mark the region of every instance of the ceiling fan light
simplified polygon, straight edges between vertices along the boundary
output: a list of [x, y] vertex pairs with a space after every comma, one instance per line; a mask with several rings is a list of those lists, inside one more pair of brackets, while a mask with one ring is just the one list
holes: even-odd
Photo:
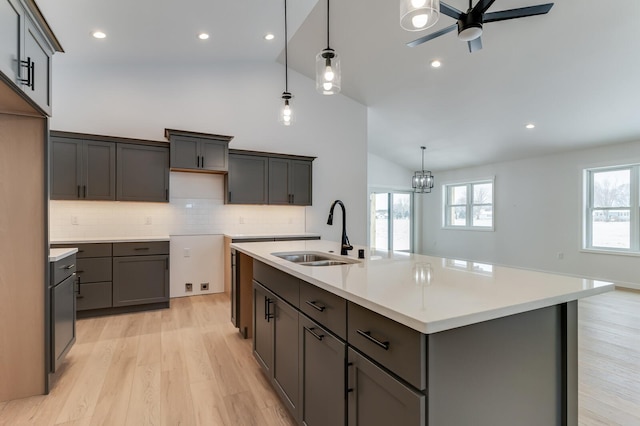
[[481, 36], [483, 31], [482, 24], [478, 23], [474, 23], [463, 25], [465, 26], [461, 26], [459, 21], [458, 38], [459, 40], [468, 42], [477, 38]]
[[408, 31], [420, 31], [431, 27], [437, 23], [439, 16], [440, 4], [440, 0], [400, 0], [400, 24], [402, 28]]

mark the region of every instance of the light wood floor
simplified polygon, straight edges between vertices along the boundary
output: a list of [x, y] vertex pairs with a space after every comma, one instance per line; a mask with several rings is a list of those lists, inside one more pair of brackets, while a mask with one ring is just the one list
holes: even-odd
[[[0, 425], [249, 425], [290, 425], [294, 424], [264, 378], [251, 354], [251, 341], [242, 339], [229, 322], [229, 298], [224, 294], [172, 299], [171, 309], [78, 321], [78, 338], [56, 378], [50, 395], [23, 399], [0, 404]], [[579, 361], [580, 425], [640, 425], [640, 292], [616, 291], [580, 301]]]

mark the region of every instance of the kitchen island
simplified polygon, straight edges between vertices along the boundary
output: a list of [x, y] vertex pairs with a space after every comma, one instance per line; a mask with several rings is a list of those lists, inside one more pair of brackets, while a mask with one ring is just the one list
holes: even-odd
[[[254, 259], [254, 354], [285, 404], [299, 424], [402, 425], [577, 425], [577, 299], [613, 290], [612, 283], [460, 260], [409, 254], [365, 251], [365, 259], [355, 259], [359, 246], [348, 256], [349, 264], [330, 266], [311, 266], [283, 259], [288, 253], [311, 252], [339, 259], [340, 243], [327, 241], [302, 241], [298, 242], [238, 243], [230, 246]], [[327, 404], [331, 405], [334, 418], [326, 419]]]

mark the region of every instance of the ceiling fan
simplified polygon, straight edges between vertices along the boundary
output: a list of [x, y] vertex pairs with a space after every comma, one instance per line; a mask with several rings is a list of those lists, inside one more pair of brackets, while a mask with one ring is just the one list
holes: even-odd
[[489, 13], [485, 13], [491, 6], [495, 0], [479, 0], [475, 6], [472, 5], [472, 0], [469, 0], [469, 8], [466, 13], [459, 10], [440, 1], [440, 12], [457, 20], [457, 23], [450, 26], [407, 43], [408, 46], [414, 47], [448, 33], [457, 28], [459, 39], [468, 43], [469, 51], [472, 53], [483, 48], [481, 38], [484, 23], [494, 22], [537, 15], [546, 14], [552, 8], [553, 3], [544, 4], [513, 9]]

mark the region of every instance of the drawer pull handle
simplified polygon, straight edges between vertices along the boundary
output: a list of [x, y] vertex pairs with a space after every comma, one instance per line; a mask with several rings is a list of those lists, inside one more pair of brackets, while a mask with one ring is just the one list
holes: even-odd
[[138, 247], [134, 249], [136, 251], [149, 250], [149, 247]]
[[370, 331], [363, 331], [359, 329], [356, 329], [357, 333], [368, 340], [377, 345], [381, 347], [385, 350], [389, 350], [390, 345], [388, 341], [383, 342], [376, 339], [372, 336]]
[[314, 333], [315, 328], [311, 328], [305, 327], [303, 328], [307, 331], [317, 339], [321, 341], [323, 340], [324, 335], [320, 335], [315, 332]]
[[323, 312], [326, 308], [325, 306], [319, 305], [314, 301], [306, 301], [305, 303], [317, 310], [321, 312]]
[[72, 264], [65, 266], [60, 269], [62, 269], [69, 270], [74, 268], [75, 266], [75, 264]]

